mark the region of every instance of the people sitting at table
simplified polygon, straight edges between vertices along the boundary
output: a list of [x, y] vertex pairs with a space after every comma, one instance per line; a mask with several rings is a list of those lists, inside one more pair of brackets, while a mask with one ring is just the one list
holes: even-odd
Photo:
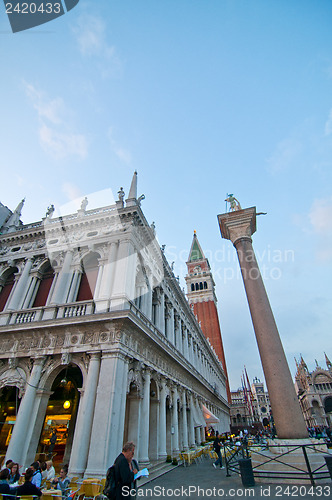
[[40, 463], [37, 461], [33, 463], [32, 462], [31, 467], [33, 471], [33, 476], [31, 482], [33, 484], [38, 488], [42, 487], [41, 486], [42, 476], [40, 468]]
[[10, 494], [11, 492], [11, 490], [9, 484], [9, 475], [10, 473], [8, 469], [6, 468], [0, 471], [0, 493], [1, 495]]
[[34, 475], [35, 471], [32, 467], [31, 467], [26, 470], [25, 475], [25, 481], [22, 485], [17, 487], [16, 490], [16, 496], [29, 495], [38, 496], [39, 498], [42, 494], [42, 491], [36, 486], [32, 483], [32, 479]]
[[4, 470], [6, 467], [10, 472], [10, 467], [13, 462], [11, 459], [9, 459], [5, 462], [7, 463], [3, 463], [1, 469], [2, 470]]
[[20, 477], [19, 468], [19, 464], [14, 462], [13, 462], [10, 467], [9, 484], [12, 484], [17, 483]]
[[49, 461], [46, 461], [46, 465], [47, 471], [46, 480], [48, 481], [52, 481], [55, 477], [55, 469], [53, 465], [51, 460], [47, 460]]
[[59, 477], [53, 479], [52, 484], [57, 489], [62, 491], [62, 499], [65, 500], [70, 492], [69, 486], [70, 482], [70, 478], [67, 477], [68, 471], [68, 465], [65, 465], [61, 468]]

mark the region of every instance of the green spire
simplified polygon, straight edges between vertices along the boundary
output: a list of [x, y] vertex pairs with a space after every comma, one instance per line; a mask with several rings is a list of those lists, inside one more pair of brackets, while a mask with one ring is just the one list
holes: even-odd
[[200, 246], [197, 238], [196, 231], [194, 231], [194, 236], [192, 244], [190, 251], [189, 257], [188, 261], [191, 262], [199, 260], [203, 260], [205, 258], [202, 250]]

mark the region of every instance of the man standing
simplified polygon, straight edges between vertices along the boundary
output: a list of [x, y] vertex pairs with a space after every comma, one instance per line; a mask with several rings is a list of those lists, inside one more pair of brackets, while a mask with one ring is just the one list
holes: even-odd
[[216, 431], [216, 435], [215, 439], [213, 443], [213, 448], [218, 457], [218, 459], [213, 463], [213, 467], [216, 469], [218, 464], [220, 464], [220, 469], [223, 469], [221, 451], [221, 444], [218, 431]]
[[[128, 492], [132, 489], [134, 482], [134, 476], [137, 472], [137, 468], [133, 465], [132, 460], [134, 455], [135, 447], [134, 442], [127, 442], [123, 447], [122, 453], [116, 458], [114, 465], [115, 465], [117, 486], [116, 499], [119, 500], [123, 499], [128, 498]], [[126, 494], [123, 494], [123, 487], [127, 487], [125, 488]]]

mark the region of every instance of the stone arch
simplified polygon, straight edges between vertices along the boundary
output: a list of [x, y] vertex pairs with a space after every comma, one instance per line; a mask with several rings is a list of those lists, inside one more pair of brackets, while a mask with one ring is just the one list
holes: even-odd
[[326, 414], [328, 413], [332, 413], [332, 396], [327, 396], [324, 400], [324, 409]]
[[[86, 370], [83, 363], [75, 357], [71, 359], [65, 352], [61, 358], [55, 359], [49, 358], [45, 364], [40, 383], [40, 388], [42, 392], [39, 405], [37, 418], [39, 431], [35, 433], [40, 436], [39, 440], [36, 444], [38, 452], [50, 452], [49, 447], [49, 439], [53, 429], [56, 429], [58, 438], [54, 450], [61, 459], [64, 464], [69, 462], [72, 444], [80, 400], [80, 393], [86, 378]], [[68, 363], [62, 363], [65, 359]]]

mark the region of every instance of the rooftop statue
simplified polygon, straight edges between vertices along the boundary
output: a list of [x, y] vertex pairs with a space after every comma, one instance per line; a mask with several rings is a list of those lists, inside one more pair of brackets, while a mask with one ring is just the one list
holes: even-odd
[[53, 204], [51, 204], [47, 209], [46, 213], [46, 217], [49, 218], [51, 218], [52, 217], [55, 210], [55, 208]]
[[227, 194], [228, 198], [225, 199], [226, 202], [230, 203], [230, 211], [237, 211], [242, 209], [240, 204], [238, 200], [232, 195], [234, 194]]
[[88, 200], [86, 196], [83, 200], [82, 200], [80, 209], [84, 211], [85, 211], [88, 204]]

